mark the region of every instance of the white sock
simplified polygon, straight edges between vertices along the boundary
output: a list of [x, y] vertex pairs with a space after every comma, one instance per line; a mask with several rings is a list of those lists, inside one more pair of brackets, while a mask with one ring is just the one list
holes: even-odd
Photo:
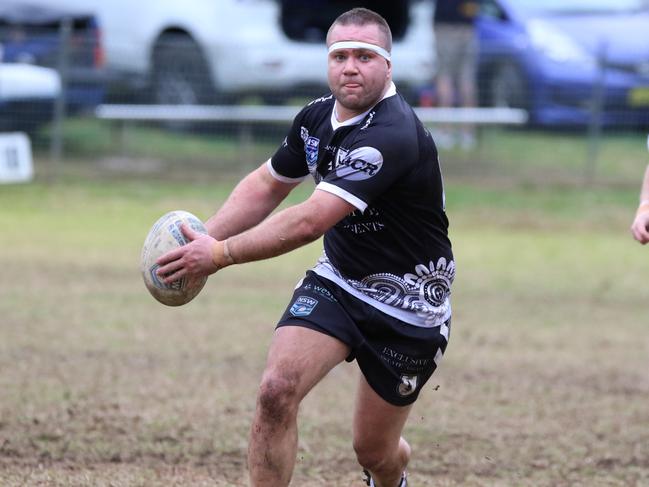
[[[406, 476], [404, 471], [400, 480], [398, 487], [406, 487]], [[370, 478], [370, 487], [376, 487], [372, 478]]]

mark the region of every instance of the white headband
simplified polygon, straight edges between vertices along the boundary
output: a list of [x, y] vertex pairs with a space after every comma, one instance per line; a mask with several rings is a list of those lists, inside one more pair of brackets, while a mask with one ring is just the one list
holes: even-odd
[[329, 47], [328, 52], [330, 53], [336, 50], [343, 49], [364, 49], [369, 50], [375, 52], [383, 57], [390, 62], [391, 56], [389, 52], [383, 48], [379, 46], [369, 43], [358, 41], [341, 41], [333, 44]]

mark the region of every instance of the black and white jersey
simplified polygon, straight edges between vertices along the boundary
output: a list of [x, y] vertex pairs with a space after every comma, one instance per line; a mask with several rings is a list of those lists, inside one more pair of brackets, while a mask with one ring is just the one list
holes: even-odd
[[324, 254], [313, 270], [318, 274], [333, 281], [350, 293], [385, 313], [413, 325], [426, 327], [439, 326], [451, 316], [449, 296], [455, 273], [455, 264], [447, 232], [448, 222], [444, 209], [444, 191], [436, 147], [429, 132], [425, 129], [413, 111], [392, 85], [383, 99], [367, 112], [340, 124], [335, 117], [333, 94], [314, 100], [300, 111], [282, 145], [267, 163], [274, 177], [287, 182], [298, 181], [311, 175], [317, 184], [316, 189], [333, 193], [358, 208], [325, 233], [324, 239]]

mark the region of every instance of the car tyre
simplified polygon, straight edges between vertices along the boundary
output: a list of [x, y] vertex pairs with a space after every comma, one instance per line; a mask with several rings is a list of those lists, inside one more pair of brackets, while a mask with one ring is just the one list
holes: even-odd
[[[207, 105], [216, 103], [217, 99], [213, 81], [208, 65], [199, 46], [188, 36], [184, 34], [165, 34], [157, 41], [153, 54], [153, 64], [151, 80], [151, 91], [150, 95], [152, 103], [167, 105]], [[181, 131], [186, 131], [198, 128], [190, 122], [178, 121], [168, 121], [163, 123], [166, 128]]]

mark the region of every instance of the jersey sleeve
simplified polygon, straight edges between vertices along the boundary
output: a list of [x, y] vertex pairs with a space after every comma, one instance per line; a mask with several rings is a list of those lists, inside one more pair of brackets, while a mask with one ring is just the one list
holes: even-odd
[[271, 174], [277, 179], [284, 182], [299, 182], [305, 179], [309, 174], [304, 151], [304, 143], [301, 136], [302, 119], [304, 115], [304, 109], [294, 119], [291, 128], [281, 145], [274, 154], [267, 162], [267, 166]]
[[338, 150], [334, 162], [334, 168], [325, 179], [318, 184], [317, 188], [337, 195], [362, 211], [391, 187], [405, 174], [412, 169], [417, 159], [418, 148], [415, 135], [416, 131], [402, 127], [398, 130], [387, 127], [374, 127], [373, 130], [367, 130], [355, 140], [351, 147]]

